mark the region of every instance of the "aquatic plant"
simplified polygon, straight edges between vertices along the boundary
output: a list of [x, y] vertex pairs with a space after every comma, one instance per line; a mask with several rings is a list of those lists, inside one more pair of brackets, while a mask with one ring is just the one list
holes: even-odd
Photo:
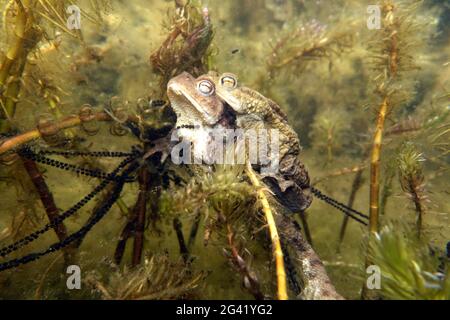
[[200, 9], [196, 1], [175, 1], [176, 11], [169, 11], [166, 24], [166, 28], [169, 32], [165, 40], [157, 50], [151, 54], [150, 59], [151, 64], [155, 73], [159, 74], [161, 78], [159, 84], [160, 92], [165, 94], [167, 83], [170, 79], [184, 71], [196, 76], [206, 73], [209, 68], [208, 64], [208, 60], [211, 53], [209, 48], [213, 37], [213, 28], [207, 7]]
[[413, 233], [408, 228], [390, 225], [385, 225], [370, 245], [371, 247], [370, 253], [372, 261], [381, 269], [381, 294], [384, 298], [393, 299], [405, 299], [410, 300], [427, 299], [439, 299], [446, 300], [450, 299], [450, 270], [448, 266], [439, 272], [439, 257], [430, 255], [430, 250], [428, 246], [415, 240]]
[[403, 190], [408, 196], [415, 206], [417, 234], [420, 237], [423, 232], [423, 221], [426, 210], [426, 203], [428, 199], [425, 189], [425, 184], [422, 166], [422, 162], [425, 161], [421, 153], [420, 154], [412, 143], [406, 143], [400, 151], [398, 159], [398, 165], [400, 184]]
[[1, 96], [2, 112], [2, 119], [0, 132], [6, 132], [9, 128], [8, 120], [14, 117], [17, 101], [20, 90], [20, 82], [27, 60], [28, 55], [35, 47], [42, 37], [42, 33], [35, 23], [36, 17], [31, 13], [28, 7], [29, 3], [24, 4], [20, 1], [11, 1], [8, 5], [3, 18], [11, 18], [15, 16], [14, 20], [8, 23], [13, 26], [12, 41], [2, 61], [0, 71], [0, 85], [2, 88]]
[[384, 170], [384, 174], [383, 185], [381, 193], [380, 206], [380, 215], [384, 215], [386, 212], [386, 207], [388, 203], [389, 198], [392, 196], [393, 192], [393, 186], [394, 178], [396, 175], [396, 166], [395, 168], [396, 162], [394, 161], [389, 161], [385, 167]]
[[183, 234], [179, 231], [177, 235], [181, 255], [190, 255], [194, 247], [201, 221], [205, 227], [203, 240], [205, 246], [209, 243], [210, 239], [215, 236], [216, 242], [228, 249], [227, 255], [232, 265], [238, 270], [242, 277], [243, 287], [258, 299], [264, 298], [265, 294], [261, 292], [259, 281], [255, 273], [250, 268], [239, 252], [247, 251], [245, 242], [239, 241], [239, 239], [247, 239], [255, 230], [260, 228], [260, 219], [257, 214], [258, 210], [257, 196], [256, 192], [244, 179], [244, 170], [242, 166], [231, 166], [226, 165], [215, 167], [212, 172], [205, 171], [198, 167], [193, 169], [198, 171], [197, 175], [189, 179], [183, 187], [169, 191], [163, 191], [161, 195], [160, 210], [162, 216], [181, 217], [184, 221], [188, 220], [192, 221], [187, 244], [185, 242]]
[[[383, 18], [383, 26], [369, 48], [373, 53], [373, 67], [376, 74], [374, 78], [376, 93], [381, 101], [377, 109], [377, 117], [371, 152], [370, 165], [370, 217], [369, 230], [371, 234], [377, 233], [379, 226], [379, 205], [380, 167], [381, 151], [386, 118], [394, 108], [399, 107], [410, 99], [412, 88], [411, 83], [405, 73], [417, 70], [417, 66], [412, 51], [418, 44], [416, 33], [418, 26], [411, 12], [417, 8], [418, 3], [406, 5], [388, 0], [381, 2], [381, 10]], [[366, 266], [372, 264], [367, 259]], [[363, 290], [363, 297], [367, 292]]]
[[370, 197], [370, 232], [377, 232], [378, 228], [379, 204], [379, 189], [381, 148], [386, 118], [392, 111], [394, 107], [398, 106], [407, 101], [411, 93], [411, 83], [407, 81], [407, 77], [405, 73], [413, 71], [417, 69], [414, 57], [411, 53], [414, 47], [418, 45], [415, 35], [418, 26], [413, 17], [412, 12], [417, 6], [417, 3], [407, 6], [389, 1], [384, 1], [380, 4], [383, 17], [383, 26], [381, 30], [377, 35], [370, 47], [373, 53], [373, 68], [377, 73], [374, 79], [377, 94], [381, 101], [377, 113], [376, 127], [375, 129], [371, 154]]
[[87, 277], [86, 281], [95, 291], [99, 292], [102, 299], [115, 300], [157, 300], [180, 299], [192, 297], [199, 284], [206, 274], [202, 273], [193, 273], [182, 261], [172, 262], [165, 256], [154, 256], [146, 258], [144, 263], [137, 267], [132, 269], [125, 267], [121, 270], [112, 270], [105, 282], [98, 278], [102, 277], [94, 272]]
[[[20, 96], [27, 82], [36, 82], [40, 88], [40, 94], [57, 117], [61, 116], [58, 106], [59, 98], [57, 94], [58, 87], [52, 86], [45, 76], [40, 79], [35, 79], [27, 74], [32, 54], [36, 55], [45, 51], [56, 49], [59, 41], [52, 39], [52, 34], [58, 34], [53, 30], [58, 29], [76, 38], [81, 39], [81, 33], [71, 31], [66, 25], [68, 15], [66, 9], [70, 2], [44, 0], [40, 1], [26, 0], [12, 0], [7, 2], [3, 16], [3, 22], [6, 35], [5, 40], [7, 49], [0, 64], [0, 103], [1, 107], [0, 118], [0, 134], [6, 134], [12, 129], [17, 130], [19, 126], [14, 119], [18, 103], [22, 100]], [[48, 218], [52, 222], [57, 218], [59, 210], [57, 208], [52, 195], [39, 169], [32, 159], [22, 159], [21, 161], [32, 182], [35, 186]], [[61, 242], [67, 235], [64, 224], [53, 227]], [[69, 262], [69, 253], [66, 249], [65, 261]], [[15, 175], [22, 169], [15, 166]], [[49, 43], [46, 45], [40, 45], [45, 39]], [[43, 121], [39, 124], [44, 126]]]
[[313, 20], [295, 27], [287, 29], [281, 37], [275, 43], [271, 44], [271, 51], [268, 56], [265, 73], [260, 75], [256, 82], [256, 86], [263, 92], [267, 93], [272, 80], [277, 78], [283, 71], [289, 70], [289, 73], [284, 72], [291, 78], [301, 74], [305, 69], [309, 62], [321, 59], [330, 59], [335, 56], [340, 54], [352, 46], [354, 37], [350, 30], [352, 22], [346, 21], [345, 26], [335, 27], [331, 29], [326, 25], [314, 19]]
[[176, 189], [172, 188], [171, 191], [163, 191], [161, 195], [160, 206], [160, 212], [163, 216], [188, 218], [195, 219], [189, 236], [189, 247], [192, 247], [197, 236], [198, 226], [199, 221], [203, 220], [206, 226], [204, 240], [207, 242], [211, 236], [219, 230], [227, 230], [227, 223], [234, 227], [234, 233], [243, 231], [241, 221], [247, 221], [247, 226], [251, 228], [250, 220], [255, 219], [257, 210], [255, 190], [250, 187], [249, 184], [244, 181], [243, 168], [238, 166], [219, 166], [212, 172], [205, 172], [200, 168], [197, 167], [198, 173], [197, 177], [189, 178], [181, 188]]
[[[49, 46], [58, 47], [58, 42], [53, 37], [55, 28], [75, 38], [81, 39], [81, 32], [70, 30], [67, 26], [68, 15], [66, 8], [72, 3], [68, 1], [34, 0], [11, 0], [6, 3], [6, 8], [3, 15], [3, 23], [7, 32], [7, 49], [0, 66], [0, 77], [2, 113], [2, 119], [0, 128], [0, 132], [6, 132], [11, 126], [16, 110], [16, 107], [21, 89], [24, 72], [29, 62], [29, 56], [34, 53], [50, 49], [38, 45], [44, 40], [48, 41]], [[100, 7], [97, 1], [93, 1], [95, 12], [100, 16]], [[83, 16], [87, 17], [95, 21], [86, 11], [82, 11]], [[55, 104], [55, 100], [52, 98], [51, 106]]]
[[327, 163], [332, 162], [334, 153], [339, 151], [342, 147], [342, 143], [349, 134], [348, 114], [344, 112], [333, 112], [329, 109], [326, 109], [316, 115], [310, 135], [312, 139], [314, 147], [315, 148], [319, 149], [319, 152], [325, 150], [327, 155]]

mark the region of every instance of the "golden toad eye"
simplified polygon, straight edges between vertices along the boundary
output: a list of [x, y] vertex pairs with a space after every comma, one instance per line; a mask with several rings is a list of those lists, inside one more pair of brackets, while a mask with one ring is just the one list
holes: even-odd
[[223, 75], [220, 80], [221, 85], [228, 89], [234, 89], [237, 85], [237, 80], [235, 76], [230, 74], [225, 74], [227, 75]]
[[211, 81], [207, 80], [201, 80], [197, 85], [197, 89], [202, 95], [209, 96], [213, 94], [215, 90], [214, 84]]

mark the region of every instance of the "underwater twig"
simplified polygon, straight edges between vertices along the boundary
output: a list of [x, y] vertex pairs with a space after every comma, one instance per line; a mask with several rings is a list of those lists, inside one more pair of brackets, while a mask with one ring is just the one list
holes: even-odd
[[[354, 201], [356, 197], [357, 191], [361, 188], [363, 180], [362, 176], [363, 174], [363, 170], [359, 170], [356, 174], [353, 181], [351, 190], [348, 202], [347, 201], [347, 206], [349, 207], [353, 207]], [[342, 224], [340, 230], [338, 243], [337, 248], [337, 252], [341, 251], [340, 250], [340, 247], [343, 241], [348, 223], [349, 219], [349, 216], [345, 215], [343, 218]]]
[[417, 120], [412, 118], [407, 119], [399, 122], [389, 128], [385, 130], [385, 134], [386, 138], [388, 136], [401, 134], [405, 133], [416, 132], [422, 129], [423, 129], [423, 125], [419, 124]]
[[[130, 210], [125, 209], [125, 212], [128, 212], [127, 217], [128, 217], [125, 225], [119, 237], [119, 240], [116, 246], [116, 247], [114, 255], [114, 260], [117, 265], [121, 265], [120, 264], [122, 260], [128, 239], [132, 236], [135, 230], [136, 226], [136, 216], [134, 213], [134, 211], [130, 213]], [[119, 202], [117, 200], [116, 204], [120, 207]]]
[[199, 210], [195, 215], [193, 223], [190, 230], [188, 243], [187, 245], [189, 249], [191, 249], [195, 242], [195, 241], [198, 231], [200, 225], [201, 217], [201, 213]]
[[233, 265], [237, 268], [238, 272], [242, 275], [244, 287], [254, 296], [256, 300], [264, 300], [264, 295], [260, 289], [260, 285], [255, 273], [251, 271], [245, 261], [239, 253], [234, 242], [234, 234], [231, 225], [227, 223], [227, 236], [228, 244], [230, 248], [231, 252], [230, 259]]
[[308, 222], [307, 221], [306, 213], [305, 211], [301, 211], [298, 215], [302, 224], [306, 239], [311, 246], [313, 246], [313, 243], [311, 234]]
[[186, 244], [182, 230], [182, 225], [181, 221], [177, 218], [173, 218], [173, 226], [177, 236], [179, 247], [180, 253], [182, 257], [184, 262], [187, 263], [189, 262], [189, 253], [188, 248]]
[[[26, 170], [38, 193], [50, 223], [52, 223], [58, 219], [59, 215], [59, 211], [54, 201], [53, 195], [52, 195], [44, 178], [40, 172], [36, 164], [33, 160], [21, 156], [21, 160]], [[59, 240], [62, 241], [67, 237], [67, 230], [63, 222], [62, 222], [52, 227]], [[72, 247], [64, 247], [64, 260], [67, 265], [71, 264], [73, 257]]]
[[278, 290], [277, 294], [279, 300], [286, 300], [288, 299], [286, 283], [286, 274], [284, 266], [283, 254], [279, 237], [274, 217], [267, 198], [265, 194], [263, 189], [261, 189], [261, 184], [254, 172], [252, 168], [250, 163], [247, 162], [246, 172], [251, 182], [258, 189], [258, 195], [266, 220], [269, 230], [271, 240], [272, 244], [273, 255], [275, 260], [277, 279], [277, 284]]
[[381, 191], [380, 208], [380, 215], [384, 215], [386, 211], [386, 208], [388, 201], [392, 194], [392, 189], [393, 179], [395, 176], [395, 171], [393, 167], [394, 163], [390, 162], [385, 170], [385, 175], [382, 192]]
[[301, 233], [300, 228], [296, 222], [287, 216], [281, 214], [276, 216], [277, 220], [277, 224], [279, 228], [281, 237], [288, 245], [292, 247], [295, 254], [296, 259], [300, 265], [299, 275], [303, 283], [302, 291], [299, 296], [299, 298], [307, 300], [340, 300], [344, 299], [336, 290], [330, 280], [323, 264], [320, 259], [310, 245], [304, 239]]
[[148, 200], [151, 187], [151, 178], [147, 167], [145, 166], [140, 169], [138, 176], [139, 186], [139, 193], [131, 215], [129, 215], [127, 222], [121, 233], [120, 237], [115, 250], [114, 259], [116, 264], [120, 264], [125, 250], [126, 244], [129, 238], [134, 234], [134, 240], [132, 258], [132, 266], [134, 267], [140, 264], [142, 256], [144, 240], [144, 234], [146, 223], [147, 204], [153, 202]]
[[111, 117], [105, 112], [90, 112], [87, 114], [71, 115], [55, 123], [49, 124], [44, 127], [40, 127], [1, 141], [0, 142], [0, 155], [33, 140], [49, 136], [53, 136], [57, 134], [62, 130], [74, 127], [88, 122], [95, 121], [112, 121]]
[[131, 236], [132, 233], [134, 229], [134, 215], [131, 215], [127, 221], [119, 237], [119, 240], [116, 246], [116, 247], [114, 255], [114, 261], [118, 266], [121, 263], [125, 249], [127, 241]]
[[[80, 241], [80, 239], [84, 239], [87, 233], [108, 213], [115, 201], [119, 198], [127, 179], [130, 174], [138, 169], [139, 163], [131, 157], [124, 160], [111, 174], [117, 175], [121, 169], [123, 169], [121, 175], [117, 177], [114, 189], [109, 198], [105, 200], [99, 208], [95, 210], [90, 220], [84, 224], [81, 228], [69, 235], [62, 241], [55, 242], [46, 249], [28, 254], [19, 258], [12, 259], [6, 262], [0, 263], [0, 271], [8, 270], [37, 260], [44, 256], [48, 255]], [[51, 224], [47, 224], [44, 228], [33, 233], [25, 238], [25, 245], [37, 238], [43, 233], [50, 228]], [[58, 216], [57, 221], [59, 222], [63, 220], [70, 214], [72, 214], [78, 210], [70, 211], [65, 215]], [[77, 208], [83, 205], [77, 204]], [[84, 203], [89, 200], [83, 199]]]
[[314, 180], [312, 184], [314, 185], [318, 184], [318, 183], [333, 177], [336, 177], [353, 173], [357, 173], [363, 171], [368, 167], [365, 163], [361, 163], [361, 164], [353, 166], [354, 167], [345, 167], [341, 169], [331, 172], [323, 176], [319, 177], [315, 179]]
[[139, 192], [137, 201], [133, 211], [135, 216], [134, 240], [133, 249], [132, 266], [139, 265], [141, 260], [144, 240], [145, 220], [146, 215], [148, 194], [149, 186], [149, 173], [146, 166], [145, 166], [140, 169], [138, 177], [139, 185]]
[[[44, 234], [54, 228], [66, 219], [72, 216], [88, 203], [91, 200], [101, 191], [107, 186], [110, 181], [114, 181], [118, 183], [126, 183], [127, 176], [121, 177], [117, 177], [118, 172], [134, 160], [137, 155], [134, 155], [125, 159], [110, 173], [110, 177], [114, 177], [118, 179], [105, 179], [99, 184], [88, 194], [68, 209], [56, 217], [56, 219], [52, 222], [47, 223], [46, 225], [9, 245], [0, 249], [0, 256], [4, 257], [14, 252], [36, 240]], [[0, 264], [0, 271], [3, 267], [10, 268], [14, 265], [20, 265], [22, 263], [28, 263], [40, 257], [35, 254], [30, 254], [27, 259], [25, 256], [23, 259], [15, 259], [14, 264], [12, 263]], [[80, 242], [84, 235], [82, 235], [76, 239], [71, 239], [67, 238], [59, 244], [68, 241], [68, 244], [64, 244], [61, 248], [65, 248], [66, 246], [74, 241]], [[90, 220], [97, 218], [100, 211], [105, 210], [100, 207], [98, 207], [93, 210], [94, 213]], [[101, 204], [105, 209], [104, 203], [109, 201], [105, 199]], [[25, 156], [26, 152], [21, 152], [21, 155]], [[48, 251], [49, 254], [52, 251]], [[112, 196], [113, 191], [111, 193]]]
[[[143, 166], [138, 173], [139, 189], [139, 194], [132, 212], [128, 217], [127, 223], [122, 231], [115, 250], [114, 259], [116, 264], [120, 264], [125, 250], [126, 244], [129, 238], [134, 234], [134, 241], [132, 261], [132, 266], [137, 266], [141, 260], [144, 241], [144, 233], [146, 226], [146, 221], [147, 205], [150, 205], [151, 212], [150, 217], [153, 223], [158, 217], [158, 204], [160, 193], [161, 175], [158, 173], [151, 173], [148, 168], [148, 166]], [[148, 148], [146, 155], [148, 155], [147, 161], [150, 161], [153, 156], [161, 152], [158, 145]], [[156, 189], [156, 195], [152, 194]]]
[[418, 238], [421, 237], [423, 226], [423, 217], [426, 211], [425, 203], [428, 199], [425, 190], [424, 176], [421, 163], [424, 159], [421, 153], [419, 153], [411, 143], [406, 143], [401, 150], [398, 161], [400, 184], [403, 191], [407, 193], [409, 197], [414, 204], [416, 213], [416, 225]]

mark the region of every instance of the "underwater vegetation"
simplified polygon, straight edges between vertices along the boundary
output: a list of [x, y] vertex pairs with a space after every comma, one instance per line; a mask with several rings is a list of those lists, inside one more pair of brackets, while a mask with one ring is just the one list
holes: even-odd
[[[370, 1], [237, 0], [225, 1], [175, 0], [129, 1], [85, 0], [1, 0], [0, 69], [0, 299], [450, 299], [450, 205], [448, 197], [450, 134], [450, 5], [444, 1], [388, 0]], [[197, 79], [213, 71], [226, 75], [233, 88], [243, 83], [254, 91], [253, 97], [267, 96], [273, 115], [250, 114], [267, 126], [282, 123], [281, 130], [297, 132], [301, 147], [298, 164], [305, 171], [314, 201], [300, 212], [290, 212], [256, 168], [246, 163], [235, 165], [178, 165], [170, 158], [171, 135], [180, 121], [179, 107], [190, 107], [185, 101], [176, 101], [167, 92], [169, 82], [186, 73]], [[246, 125], [247, 114], [240, 114], [228, 100], [220, 126]], [[75, 265], [81, 269], [80, 289], [67, 288], [67, 267]], [[189, 117], [198, 117], [192, 108], [186, 112]]]

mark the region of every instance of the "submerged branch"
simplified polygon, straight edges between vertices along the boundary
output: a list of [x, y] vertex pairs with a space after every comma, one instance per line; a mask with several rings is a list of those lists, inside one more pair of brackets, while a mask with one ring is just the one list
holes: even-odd
[[300, 265], [299, 275], [303, 283], [303, 289], [300, 294], [299, 298], [307, 300], [343, 300], [344, 298], [338, 293], [336, 291], [327, 274], [324, 266], [317, 254], [303, 237], [297, 224], [288, 217], [280, 214], [276, 216], [277, 220], [277, 224], [280, 230], [281, 237], [285, 240], [288, 245], [294, 249], [294, 256]]
[[[40, 172], [36, 164], [33, 160], [22, 157], [21, 159], [25, 169], [26, 170], [38, 193], [50, 223], [52, 223], [59, 218], [59, 211], [54, 201], [53, 195], [49, 189], [47, 184], [44, 178]], [[62, 241], [67, 238], [67, 231], [66, 227], [63, 222], [61, 222], [53, 228], [59, 240]], [[73, 248], [68, 247], [64, 249], [64, 258], [67, 265], [71, 264], [71, 261], [73, 257], [72, 252], [71, 252]]]
[[254, 296], [256, 300], [263, 300], [265, 295], [261, 292], [260, 285], [258, 279], [248, 266], [236, 247], [234, 240], [235, 237], [232, 228], [230, 224], [227, 224], [227, 238], [229, 247], [231, 252], [230, 259], [232, 263], [236, 268], [243, 278], [244, 287]]
[[147, 167], [144, 167], [140, 169], [138, 180], [139, 180], [139, 192], [137, 201], [134, 209], [135, 221], [136, 223], [134, 232], [135, 232], [133, 248], [132, 266], [136, 266], [140, 264], [142, 255], [144, 240], [145, 220], [147, 208], [148, 193], [149, 185], [149, 173]]
[[93, 112], [88, 114], [72, 115], [57, 122], [49, 124], [44, 127], [37, 127], [37, 128], [15, 136], [4, 140], [5, 141], [0, 141], [0, 155], [1, 155], [13, 149], [31, 141], [44, 137], [53, 136], [57, 134], [61, 131], [70, 128], [81, 125], [88, 122], [97, 121], [112, 121], [113, 119], [105, 112]]

